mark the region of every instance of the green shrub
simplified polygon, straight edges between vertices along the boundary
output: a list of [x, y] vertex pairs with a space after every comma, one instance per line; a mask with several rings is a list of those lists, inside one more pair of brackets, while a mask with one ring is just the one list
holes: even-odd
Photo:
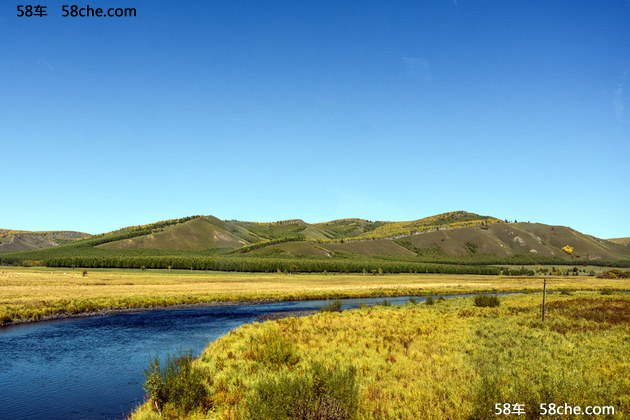
[[600, 294], [605, 295], [612, 295], [613, 293], [613, 291], [609, 289], [602, 289], [600, 292]]
[[481, 307], [496, 307], [500, 305], [500, 301], [498, 297], [493, 295], [477, 295], [474, 299], [474, 306]]
[[323, 312], [341, 312], [341, 310], [342, 302], [338, 299], [332, 301], [328, 301], [326, 306], [322, 307], [320, 310]]
[[434, 305], [435, 303], [435, 301], [432, 296], [429, 296], [425, 301], [426, 305]]
[[173, 416], [178, 417], [197, 409], [209, 409], [211, 405], [207, 384], [206, 372], [202, 369], [193, 365], [192, 350], [185, 352], [179, 352], [178, 357], [173, 357], [168, 353], [164, 366], [160, 366], [159, 357], [149, 361], [149, 367], [144, 370], [145, 380], [143, 387], [148, 394], [152, 406], [160, 413], [172, 413]]
[[414, 305], [418, 304], [417, 303], [417, 300], [413, 297], [410, 297], [409, 299], [409, 303], [410, 303]]
[[379, 304], [382, 306], [391, 306], [391, 301], [390, 303], [387, 299], [383, 299], [383, 301]]
[[286, 372], [275, 379], [264, 379], [255, 386], [255, 397], [247, 406], [248, 418], [266, 420], [286, 419], [325, 420], [343, 420], [356, 418], [359, 401], [359, 390], [356, 379], [356, 372], [353, 366], [339, 369], [327, 368], [323, 363], [315, 362], [310, 365], [308, 371], [298, 376], [292, 376]]

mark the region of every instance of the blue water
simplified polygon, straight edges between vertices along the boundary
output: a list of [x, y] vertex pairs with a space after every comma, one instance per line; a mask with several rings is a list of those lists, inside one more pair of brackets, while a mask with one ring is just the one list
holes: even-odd
[[[326, 301], [302, 301], [266, 304], [161, 310], [52, 321], [0, 328], [0, 419], [107, 419], [122, 418], [143, 401], [143, 370], [148, 364], [149, 357], [192, 348], [196, 357], [207, 344], [242, 324], [254, 321], [257, 316], [275, 312], [316, 309], [326, 305]], [[382, 298], [369, 299], [343, 299], [343, 308], [357, 307], [361, 303], [372, 305], [382, 302]], [[387, 298], [393, 305], [408, 302], [408, 298]], [[418, 302], [426, 299], [418, 296]]]

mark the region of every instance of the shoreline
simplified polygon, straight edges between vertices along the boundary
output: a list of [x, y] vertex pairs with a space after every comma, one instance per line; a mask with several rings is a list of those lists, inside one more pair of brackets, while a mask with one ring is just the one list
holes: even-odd
[[135, 313], [175, 309], [180, 309], [227, 306], [256, 305], [269, 304], [285, 302], [290, 302], [290, 300], [261, 299], [263, 300], [243, 301], [218, 301], [156, 306], [146, 307], [111, 308], [94, 311], [71, 313], [65, 312], [34, 319], [12, 321], [0, 325], [0, 329], [8, 327], [43, 322], [79, 318], [103, 316], [126, 313]]
[[[135, 313], [175, 309], [181, 309], [211, 307], [231, 306], [254, 305], [270, 304], [286, 302], [345, 299], [360, 299], [367, 298], [382, 299], [402, 297], [417, 297], [436, 296], [441, 294], [432, 293], [426, 295], [422, 294], [412, 295], [411, 294], [382, 296], [369, 296], [357, 297], [359, 296], [346, 297], [324, 298], [320, 297], [296, 299], [268, 299], [233, 301], [216, 301], [142, 307], [116, 308], [108, 308], [100, 310], [73, 313], [63, 312], [34, 319], [11, 321], [0, 325], [0, 331], [4, 328], [28, 324], [54, 321], [70, 319], [113, 315], [127, 313]], [[488, 293], [497, 294], [541, 293], [542, 289], [540, 290], [483, 290], [484, 291], [477, 290], [461, 292], [452, 292], [448, 291], [442, 295], [467, 295]], [[292, 311], [284, 312], [280, 311], [259, 316], [264, 321], [255, 320], [258, 322], [263, 322], [267, 320], [280, 319], [290, 316], [307, 316], [305, 315], [295, 315], [279, 316], [291, 312], [304, 312], [302, 311]], [[569, 290], [572, 292], [589, 291], [598, 291], [595, 289], [580, 289], [576, 290]], [[618, 289], [611, 292], [630, 293], [629, 289]], [[558, 291], [548, 291], [548, 294], [554, 293]], [[270, 316], [277, 314], [278, 318], [270, 317]]]

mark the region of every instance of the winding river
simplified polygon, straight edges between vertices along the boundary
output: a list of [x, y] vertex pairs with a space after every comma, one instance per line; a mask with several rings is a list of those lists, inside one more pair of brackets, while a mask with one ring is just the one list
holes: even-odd
[[[197, 357], [207, 344], [243, 324], [255, 321], [258, 316], [276, 312], [318, 309], [325, 305], [327, 301], [301, 301], [263, 304], [186, 308], [120, 313], [102, 316], [50, 321], [0, 328], [0, 419], [107, 419], [122, 418], [143, 401], [143, 370], [148, 364], [149, 357], [192, 348]], [[382, 302], [382, 298], [342, 300], [344, 308], [356, 307], [361, 303], [372, 305]], [[401, 304], [409, 301], [405, 298], [387, 298], [393, 304]], [[418, 296], [418, 302], [426, 299]]]

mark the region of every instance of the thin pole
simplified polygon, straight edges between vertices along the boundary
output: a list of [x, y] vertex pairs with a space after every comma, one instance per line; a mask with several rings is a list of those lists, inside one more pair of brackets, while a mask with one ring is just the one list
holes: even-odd
[[542, 314], [542, 320], [544, 323], [545, 319], [545, 310], [546, 292], [546, 277], [544, 280], [543, 295]]

